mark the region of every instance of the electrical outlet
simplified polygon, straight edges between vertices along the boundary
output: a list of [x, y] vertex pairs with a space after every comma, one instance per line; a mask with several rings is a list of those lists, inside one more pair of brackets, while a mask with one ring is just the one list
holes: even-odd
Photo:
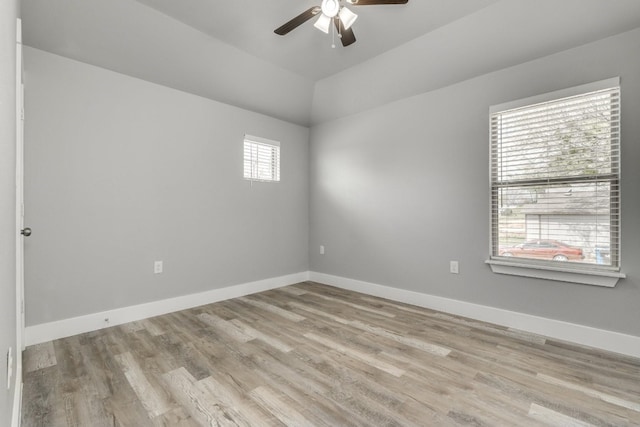
[[325, 249], [324, 245], [320, 245], [320, 250], [319, 248], [320, 255], [324, 255], [325, 253]]
[[154, 264], [154, 274], [159, 274], [163, 273], [163, 261], [155, 261]]
[[7, 389], [10, 390], [11, 386], [11, 381], [13, 373], [13, 358], [12, 349], [10, 346], [7, 353]]
[[459, 265], [458, 261], [450, 261], [450, 273], [455, 274], [459, 274]]

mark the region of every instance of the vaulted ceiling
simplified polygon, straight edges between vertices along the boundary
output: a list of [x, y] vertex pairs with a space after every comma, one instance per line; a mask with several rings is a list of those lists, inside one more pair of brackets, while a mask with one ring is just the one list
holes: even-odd
[[357, 42], [351, 46], [332, 48], [332, 37], [314, 28], [312, 19], [285, 36], [274, 35], [274, 29], [310, 7], [319, 4], [321, 0], [22, 0], [24, 44], [42, 50], [306, 126], [332, 119], [331, 107], [323, 97], [322, 88], [352, 79], [373, 77], [372, 69], [384, 61], [392, 71], [379, 81], [379, 85], [394, 85], [419, 71], [424, 80], [416, 90], [429, 90], [463, 79], [527, 61], [635, 28], [640, 27], [640, 0], [410, 0], [407, 5], [348, 6], [360, 16], [353, 27]]

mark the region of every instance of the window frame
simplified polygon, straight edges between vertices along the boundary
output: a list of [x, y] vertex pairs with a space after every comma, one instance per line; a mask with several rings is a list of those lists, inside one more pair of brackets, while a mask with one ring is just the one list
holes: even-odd
[[[280, 142], [261, 137], [245, 134], [243, 141], [243, 178], [251, 182], [260, 182], [275, 183], [280, 182], [281, 178], [280, 169], [281, 163]], [[267, 148], [271, 150], [270, 159], [267, 161], [261, 162], [256, 152], [256, 157], [247, 158], [247, 147], [248, 143], [254, 146], [256, 151], [260, 148]], [[271, 169], [269, 178], [260, 177], [260, 166]], [[247, 163], [249, 163], [249, 173], [247, 173]]]
[[[574, 96], [585, 95], [593, 92], [617, 87], [620, 91], [620, 77], [616, 77], [599, 81], [491, 106], [489, 110], [490, 157], [489, 161], [490, 209], [490, 257], [486, 262], [491, 268], [494, 273], [515, 275], [584, 284], [611, 287], [615, 286], [618, 280], [625, 277], [621, 270], [621, 260], [620, 251], [621, 245], [620, 208], [618, 203], [618, 210], [612, 230], [615, 234], [610, 236], [610, 243], [616, 245], [617, 261], [615, 266], [603, 266], [591, 264], [585, 265], [574, 263], [567, 263], [544, 261], [527, 258], [511, 258], [498, 255], [498, 229], [495, 223], [499, 217], [496, 204], [497, 200], [495, 193], [499, 186], [494, 185], [493, 166], [493, 147], [494, 143], [491, 129], [493, 116], [499, 113]], [[618, 162], [615, 180], [619, 187], [621, 174], [619, 161], [621, 157], [618, 153]], [[622, 196], [619, 191], [616, 199], [619, 204]], [[613, 200], [610, 195], [609, 204]]]

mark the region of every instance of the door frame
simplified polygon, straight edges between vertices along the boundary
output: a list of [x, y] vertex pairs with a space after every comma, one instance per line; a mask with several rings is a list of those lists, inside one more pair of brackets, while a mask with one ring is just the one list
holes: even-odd
[[16, 344], [17, 350], [16, 358], [19, 362], [21, 358], [19, 355], [25, 347], [24, 344], [25, 321], [24, 310], [24, 236], [20, 233], [24, 227], [24, 96], [22, 44], [22, 30], [21, 19], [17, 19], [16, 32], [16, 228], [17, 232], [16, 245], [16, 305], [17, 319]]
[[24, 88], [22, 72], [22, 36], [21, 19], [17, 19], [16, 32], [16, 232], [16, 347], [15, 357], [16, 363], [16, 376], [15, 380], [16, 388], [21, 386], [22, 351], [24, 350], [24, 245], [24, 238], [21, 232], [24, 226], [24, 101]]
[[14, 358], [15, 362], [14, 397], [11, 423], [11, 427], [18, 427], [21, 423], [22, 393], [22, 354], [25, 347], [24, 285], [24, 237], [21, 232], [24, 227], [24, 98], [22, 32], [22, 22], [19, 17], [16, 21], [16, 143], [16, 254], [16, 346]]

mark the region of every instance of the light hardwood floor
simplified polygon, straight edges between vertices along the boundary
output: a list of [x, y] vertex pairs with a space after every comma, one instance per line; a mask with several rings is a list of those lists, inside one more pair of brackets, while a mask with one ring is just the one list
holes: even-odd
[[311, 426], [444, 426], [453, 425], [496, 426], [556, 425], [561, 426], [640, 425], [640, 360], [551, 340], [543, 337], [305, 281], [300, 284], [32, 346], [25, 351], [24, 366], [23, 426]]

